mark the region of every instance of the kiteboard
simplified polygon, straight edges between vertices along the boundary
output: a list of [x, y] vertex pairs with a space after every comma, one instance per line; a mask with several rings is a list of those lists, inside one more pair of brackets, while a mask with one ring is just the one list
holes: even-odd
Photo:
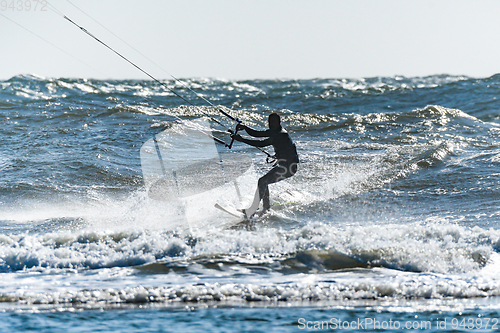
[[243, 212], [243, 210], [234, 208], [229, 206], [223, 205], [216, 203], [214, 207], [243, 221], [254, 221], [264, 216], [268, 211], [265, 211], [259, 210], [250, 216], [246, 216]]
[[[248, 221], [260, 218], [266, 214], [269, 210], [267, 211], [258, 210], [253, 214], [249, 217], [245, 215], [241, 209], [237, 209], [233, 207], [227, 205], [223, 205], [216, 203], [214, 207], [230, 215], [240, 219]], [[270, 211], [277, 211], [285, 209], [287, 207], [299, 205], [299, 203], [292, 202], [290, 203], [274, 204], [270, 207]]]
[[238, 218], [242, 219], [246, 219], [246, 217], [244, 213], [243, 212], [232, 207], [227, 206], [223, 206], [218, 203], [217, 203], [213, 206], [216, 208], [226, 213]]

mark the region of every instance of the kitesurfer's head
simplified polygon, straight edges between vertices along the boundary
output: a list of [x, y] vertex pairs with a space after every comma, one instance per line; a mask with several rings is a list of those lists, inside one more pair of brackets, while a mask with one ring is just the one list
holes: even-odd
[[271, 113], [268, 118], [269, 128], [272, 130], [280, 129], [281, 127], [280, 120], [280, 116], [276, 113]]

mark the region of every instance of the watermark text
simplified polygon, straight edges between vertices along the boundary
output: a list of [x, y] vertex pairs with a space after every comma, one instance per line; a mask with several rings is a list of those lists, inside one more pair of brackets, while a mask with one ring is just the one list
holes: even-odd
[[429, 330], [433, 329], [442, 330], [452, 329], [471, 330], [477, 329], [478, 330], [494, 330], [499, 328], [499, 320], [496, 318], [486, 318], [447, 318], [440, 320], [414, 320], [410, 321], [386, 320], [378, 320], [374, 318], [366, 318], [354, 320], [342, 320], [338, 318], [332, 318], [326, 321], [312, 321], [301, 318], [298, 319], [298, 328], [304, 330], [394, 330]]
[[3, 11], [21, 12], [24, 11], [47, 11], [48, 2], [45, 0], [0, 0], [0, 10]]

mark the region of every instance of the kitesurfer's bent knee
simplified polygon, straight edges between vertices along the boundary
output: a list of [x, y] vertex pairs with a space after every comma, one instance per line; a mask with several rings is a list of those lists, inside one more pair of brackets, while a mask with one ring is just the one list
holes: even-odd
[[269, 190], [268, 185], [274, 183], [275, 183], [292, 176], [297, 172], [298, 167], [298, 163], [284, 163], [276, 166], [272, 169], [265, 175], [259, 179], [258, 183], [259, 195], [263, 202], [263, 209], [267, 211], [270, 207]]

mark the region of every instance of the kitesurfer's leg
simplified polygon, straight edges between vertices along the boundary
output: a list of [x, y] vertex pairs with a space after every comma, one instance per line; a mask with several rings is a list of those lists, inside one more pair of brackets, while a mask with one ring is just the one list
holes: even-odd
[[282, 177], [283, 171], [284, 171], [282, 167], [278, 165], [272, 169], [265, 175], [260, 178], [258, 182], [258, 188], [252, 205], [247, 211], [247, 216], [252, 216], [250, 215], [254, 214], [257, 210], [261, 199], [263, 202], [263, 212], [269, 210], [270, 206], [269, 189], [268, 185], [275, 182], [279, 181]]
[[255, 195], [252, 205], [248, 209], [244, 209], [243, 211], [247, 218], [252, 216], [258, 209], [261, 198], [263, 202], [263, 212], [264, 212], [270, 209], [269, 187], [267, 186], [270, 184], [275, 183], [286, 178], [293, 176], [297, 170], [297, 164], [293, 164], [289, 166], [287, 165], [277, 165], [272, 169], [265, 175], [260, 178], [258, 182], [258, 188]]
[[263, 209], [264, 212], [270, 209], [270, 200], [269, 187], [267, 186], [266, 185], [263, 196], [262, 195]]
[[277, 173], [280, 166], [277, 166], [269, 171], [266, 175], [262, 176], [258, 181], [258, 187], [256, 191], [252, 205], [248, 208], [243, 210], [243, 212], [247, 218], [251, 217], [258, 209], [261, 199], [263, 199], [263, 211], [267, 211], [270, 208], [268, 184], [278, 177]]
[[259, 179], [259, 194], [262, 199], [263, 203], [263, 210], [264, 212], [270, 209], [270, 205], [269, 184], [275, 183], [292, 176], [296, 173], [298, 164], [294, 163], [289, 165], [278, 165], [271, 170], [264, 176]]
[[269, 191], [268, 185], [273, 178], [274, 172], [272, 174], [273, 169], [264, 176], [259, 179], [258, 183], [258, 187], [259, 195], [263, 202], [263, 211], [267, 211], [270, 208]]
[[283, 179], [284, 169], [282, 166], [278, 165], [272, 169], [265, 175], [259, 179], [258, 184], [259, 195], [263, 202], [263, 211], [269, 210], [270, 206], [269, 189], [268, 185], [276, 182]]
[[255, 194], [254, 199], [250, 207], [246, 209], [243, 209], [242, 211], [245, 215], [246, 218], [248, 218], [252, 216], [257, 211], [259, 207], [260, 201], [259, 189], [257, 189]]

